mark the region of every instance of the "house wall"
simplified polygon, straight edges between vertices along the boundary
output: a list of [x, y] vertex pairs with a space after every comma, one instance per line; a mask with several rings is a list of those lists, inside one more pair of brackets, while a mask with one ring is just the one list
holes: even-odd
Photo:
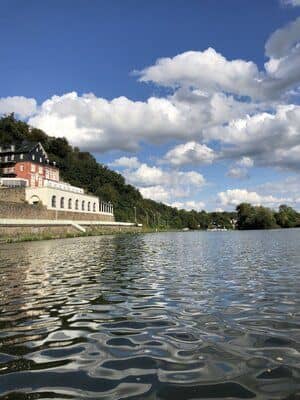
[[56, 168], [49, 165], [43, 165], [43, 164], [25, 161], [26, 162], [18, 162], [14, 167], [14, 172], [17, 177], [25, 179], [28, 181], [29, 186], [34, 187], [42, 187], [45, 179], [50, 179], [55, 181], [59, 181], [59, 170]]
[[[99, 201], [98, 197], [80, 193], [75, 193], [70, 191], [53, 188], [49, 187], [33, 188], [25, 188], [26, 194], [26, 200], [29, 204], [33, 204], [39, 199], [42, 203], [49, 210], [56, 210], [75, 213], [99, 214]], [[54, 195], [56, 199], [56, 206], [53, 206], [52, 199]], [[107, 211], [101, 214], [111, 215], [112, 213]], [[78, 209], [76, 209], [76, 202], [78, 199]], [[71, 200], [71, 208], [69, 208], [69, 200]], [[62, 198], [64, 199], [62, 208], [62, 201], [61, 203]], [[88, 205], [90, 203], [90, 210], [89, 212]], [[84, 208], [81, 206], [84, 202]]]

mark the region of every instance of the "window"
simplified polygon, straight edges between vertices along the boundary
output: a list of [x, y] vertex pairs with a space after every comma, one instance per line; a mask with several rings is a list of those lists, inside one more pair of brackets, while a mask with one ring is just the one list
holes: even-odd
[[33, 164], [31, 164], [31, 172], [35, 172], [35, 165]]
[[78, 210], [79, 206], [79, 201], [80, 200], [76, 199], [75, 204], [75, 209]]
[[20, 155], [20, 160], [23, 160], [24, 156], [24, 154], [22, 152]]
[[20, 166], [20, 171], [23, 172], [24, 170], [24, 165], [22, 163]]
[[93, 212], [96, 212], [96, 203], [94, 203], [93, 206]]
[[91, 204], [92, 203], [88, 202], [88, 211], [91, 211]]
[[40, 163], [42, 163], [42, 158], [40, 157], [39, 161], [40, 159]]
[[72, 209], [72, 200], [71, 197], [68, 201], [68, 209]]
[[35, 155], [32, 155], [32, 160], [35, 160]]
[[53, 195], [51, 201], [51, 206], [54, 208], [56, 208], [56, 197], [57, 196]]
[[82, 201], [82, 211], [84, 211], [85, 207], [85, 201]]
[[14, 161], [14, 155], [11, 155], [11, 160]]
[[64, 208], [64, 197], [62, 197], [60, 201], [60, 208]]
[[43, 173], [43, 168], [41, 167], [39, 167], [39, 174], [42, 175]]

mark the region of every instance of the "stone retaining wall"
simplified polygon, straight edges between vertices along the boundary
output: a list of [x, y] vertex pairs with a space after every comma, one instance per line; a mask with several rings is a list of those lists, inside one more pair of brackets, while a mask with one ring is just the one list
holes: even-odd
[[[114, 222], [114, 216], [110, 215], [101, 214], [85, 213], [80, 213], [76, 212], [47, 210], [47, 208], [41, 205], [30, 205], [26, 203], [18, 202], [11, 202], [3, 201], [2, 202], [0, 198], [0, 218], [10, 218], [17, 219], [15, 218], [26, 219], [35, 219], [68, 220], [81, 221], [79, 220], [102, 221]], [[0, 191], [6, 189], [0, 189]]]
[[25, 188], [0, 188], [0, 201], [18, 203], [24, 203], [25, 201]]
[[[29, 236], [37, 239], [50, 238], [63, 238], [71, 235], [74, 236], [80, 236], [83, 234], [75, 228], [69, 225], [54, 226], [44, 225], [46, 226], [0, 226], [0, 239], [13, 238], [13, 240], [25, 240], [23, 239]], [[135, 232], [141, 232], [142, 227], [132, 226], [88, 226], [85, 235], [98, 235], [107, 234]]]
[[78, 230], [73, 227], [69, 225], [63, 226], [50, 226], [0, 226], [0, 238], [5, 238], [12, 237], [16, 239], [28, 236], [41, 236], [45, 235], [55, 237], [61, 237], [66, 236], [70, 234], [78, 235]]

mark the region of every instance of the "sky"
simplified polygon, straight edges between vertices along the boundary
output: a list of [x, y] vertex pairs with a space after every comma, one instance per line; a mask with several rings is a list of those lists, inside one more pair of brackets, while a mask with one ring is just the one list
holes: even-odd
[[53, 136], [66, 137], [71, 144], [92, 153], [97, 160], [124, 175], [127, 182], [139, 188], [143, 196], [180, 208], [202, 210], [233, 210], [241, 201], [275, 208], [284, 203], [300, 210], [300, 0], [154, 0], [150, 1], [124, 0], [26, 0], [2, 0], [0, 18], [1, 59], [0, 64], [0, 116], [14, 111], [17, 117]]

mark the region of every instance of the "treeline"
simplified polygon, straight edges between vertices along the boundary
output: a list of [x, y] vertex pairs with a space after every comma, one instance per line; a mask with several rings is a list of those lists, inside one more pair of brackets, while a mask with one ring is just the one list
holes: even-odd
[[136, 209], [137, 222], [153, 228], [166, 229], [172, 228], [179, 229], [187, 227], [191, 229], [204, 229], [215, 226], [220, 227], [232, 228], [232, 222], [236, 217], [236, 212], [211, 212], [213, 213], [181, 210], [144, 198], [136, 188], [126, 183], [124, 177], [118, 173], [97, 162], [90, 153], [81, 151], [76, 147], [72, 147], [65, 138], [50, 137], [41, 130], [31, 127], [26, 123], [17, 119], [11, 114], [0, 119], [0, 145], [21, 144], [24, 140], [41, 142], [51, 160], [56, 161], [60, 169], [61, 178], [73, 185], [78, 186], [106, 201], [111, 201], [114, 205], [116, 220], [134, 222]]
[[282, 227], [280, 228], [285, 228], [300, 227], [300, 213], [299, 213], [291, 207], [284, 205], [280, 205], [278, 211], [275, 211], [265, 207], [261, 206], [253, 206], [248, 203], [243, 203], [238, 205], [236, 210], [237, 212], [237, 229], [268, 229]]

